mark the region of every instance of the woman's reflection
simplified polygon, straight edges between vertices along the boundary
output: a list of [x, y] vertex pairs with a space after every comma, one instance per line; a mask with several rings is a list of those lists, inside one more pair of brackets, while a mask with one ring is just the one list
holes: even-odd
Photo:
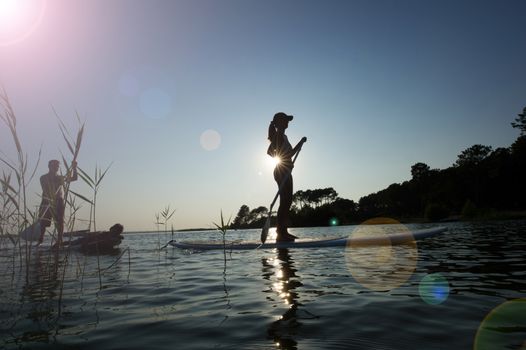
[[[282, 349], [297, 349], [297, 342], [293, 339], [297, 332], [297, 328], [301, 326], [297, 316], [298, 307], [303, 305], [297, 301], [299, 298], [296, 289], [303, 285], [300, 281], [299, 275], [295, 275], [297, 271], [294, 267], [294, 261], [291, 257], [288, 249], [277, 249], [277, 254], [276, 258], [262, 258], [263, 270], [263, 278], [272, 281], [272, 291], [277, 292], [280, 298], [288, 308], [286, 312], [276, 321], [272, 322], [268, 327], [268, 336]], [[273, 275], [276, 278], [272, 279]]]

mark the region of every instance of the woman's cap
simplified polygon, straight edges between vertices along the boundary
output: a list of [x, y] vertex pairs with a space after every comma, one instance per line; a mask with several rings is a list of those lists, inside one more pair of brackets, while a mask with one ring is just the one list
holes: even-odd
[[292, 115], [288, 115], [282, 112], [279, 112], [275, 114], [273, 120], [274, 122], [280, 120], [280, 119], [288, 121], [292, 121], [293, 120], [293, 116]]

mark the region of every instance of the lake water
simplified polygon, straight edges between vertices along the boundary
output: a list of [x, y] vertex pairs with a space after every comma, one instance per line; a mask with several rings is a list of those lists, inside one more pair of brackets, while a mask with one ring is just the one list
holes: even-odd
[[[4, 244], [0, 250], [0, 348], [13, 349], [445, 349], [526, 349], [526, 258], [526, 221], [474, 223], [450, 223], [445, 234], [419, 241], [417, 245], [368, 248], [329, 248], [276, 250], [191, 252], [162, 246], [171, 239], [171, 234], [130, 234], [125, 236], [120, 248], [113, 255], [89, 256], [73, 252], [67, 257], [43, 251], [32, 252], [28, 264]], [[292, 229], [293, 233], [303, 237], [324, 237], [351, 234], [362, 227], [340, 226], [325, 228]], [[175, 233], [175, 239], [221, 239], [219, 232]], [[229, 231], [226, 237], [258, 239], [260, 230]], [[430, 227], [425, 225], [407, 225], [412, 229]]]

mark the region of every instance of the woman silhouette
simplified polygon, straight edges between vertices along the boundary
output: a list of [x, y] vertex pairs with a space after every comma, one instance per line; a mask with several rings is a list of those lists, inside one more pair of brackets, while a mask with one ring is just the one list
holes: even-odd
[[307, 141], [307, 137], [303, 137], [297, 145], [293, 148], [284, 132], [288, 127], [289, 122], [293, 119], [293, 115], [288, 115], [282, 112], [275, 114], [268, 130], [268, 138], [271, 143], [267, 153], [278, 160], [274, 170], [274, 178], [277, 183], [279, 190], [280, 200], [277, 215], [277, 229], [276, 227], [277, 236], [276, 241], [294, 241], [297, 237], [288, 232], [289, 218], [289, 212], [292, 204], [293, 192], [293, 179], [291, 174], [294, 164], [292, 158], [301, 148], [303, 143]]

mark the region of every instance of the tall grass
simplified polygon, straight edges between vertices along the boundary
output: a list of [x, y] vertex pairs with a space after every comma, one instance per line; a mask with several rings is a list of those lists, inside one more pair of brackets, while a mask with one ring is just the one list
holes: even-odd
[[225, 266], [225, 274], [226, 272], [226, 234], [230, 225], [231, 218], [225, 223], [222, 211], [220, 213], [220, 219], [221, 224], [213, 223], [222, 236], [223, 247]]
[[96, 225], [96, 211], [97, 195], [101, 185], [102, 181], [112, 164], [110, 164], [104, 171], [96, 165], [95, 168], [94, 177], [91, 177], [81, 168], [78, 169], [79, 175], [84, 182], [92, 189], [93, 193], [91, 200], [80, 194], [72, 191], [73, 194], [78, 197], [89, 203], [90, 205], [89, 229], [91, 232], [91, 226], [93, 223], [93, 230], [97, 232]]
[[23, 253], [21, 252], [25, 251], [25, 258], [29, 259], [31, 247], [27, 242], [23, 246], [19, 244], [18, 232], [27, 227], [38, 218], [35, 211], [33, 213], [28, 205], [27, 192], [27, 187], [35, 175], [41, 156], [41, 147], [39, 151], [36, 163], [32, 171], [29, 171], [29, 157], [23, 150], [22, 144], [18, 135], [17, 126], [17, 119], [6, 92], [3, 89], [0, 95], [0, 119], [7, 127], [10, 133], [15, 149], [16, 160], [11, 160], [3, 151], [0, 155], [0, 162], [8, 168], [2, 171], [2, 176], [1, 180], [2, 190], [1, 194], [2, 200], [2, 206], [0, 214], [0, 239], [4, 240], [7, 236], [15, 248], [18, 246], [20, 253], [19, 257], [22, 261]]
[[[171, 219], [177, 210], [173, 209], [173, 211], [168, 204], [164, 209], [159, 212], [155, 214], [155, 222], [154, 222], [157, 228], [158, 243], [158, 247], [159, 251], [161, 249], [160, 242], [160, 226], [164, 226], [164, 231], [165, 235], [168, 231], [168, 225]], [[173, 222], [171, 226], [171, 230], [172, 240], [173, 240], [174, 231], [173, 224]]]
[[[13, 247], [13, 271], [16, 256], [20, 259], [19, 267], [24, 266], [29, 270], [32, 246], [31, 242], [19, 240], [19, 232], [39, 220], [38, 213], [38, 205], [31, 206], [29, 203], [28, 186], [34, 178], [40, 162], [42, 153], [42, 147], [40, 147], [36, 161], [32, 161], [24, 150], [17, 128], [17, 118], [11, 103], [4, 89], [0, 93], [0, 122], [6, 126], [14, 146], [14, 159], [0, 150], [0, 163], [2, 167], [0, 178], [0, 245], [11, 243]], [[65, 177], [70, 178], [80, 153], [84, 134], [85, 126], [77, 114], [76, 116], [79, 123], [77, 131], [72, 134], [55, 111], [58, 122], [58, 127], [67, 148], [66, 154], [61, 153], [62, 161], [65, 168]], [[69, 210], [69, 216], [64, 218], [64, 229], [73, 230], [80, 206], [76, 203], [75, 199], [82, 196], [70, 190], [70, 183], [65, 180], [64, 189], [64, 199]], [[60, 279], [61, 287], [63, 286], [66, 266], [69, 260], [69, 248], [60, 260], [58, 253], [53, 261], [48, 261], [56, 271], [57, 276], [62, 275]], [[96, 193], [107, 170], [103, 173], [98, 172], [96, 176], [95, 189]], [[53, 240], [62, 239], [57, 237], [52, 233]], [[60, 263], [65, 267], [59, 270]]]
[[[45, 281], [45, 286], [52, 285], [53, 292], [43, 291], [49, 302], [58, 302], [57, 308], [49, 308], [57, 311], [57, 324], [64, 310], [63, 297], [65, 282], [71, 268], [76, 269], [76, 279], [74, 275], [72, 280], [78, 280], [82, 289], [84, 276], [98, 275], [99, 286], [102, 290], [102, 276], [121, 260], [124, 254], [128, 253], [128, 280], [131, 272], [131, 254], [129, 248], [124, 250], [112, 264], [106, 267], [102, 266], [97, 253], [97, 265], [91, 269], [87, 267], [87, 255], [81, 258], [68, 249], [50, 252], [36, 251], [31, 242], [21, 240], [18, 233], [39, 220], [39, 203], [32, 203], [34, 196], [29, 190], [41, 163], [42, 145], [35, 158], [28, 156], [20, 137], [16, 115], [5, 90], [0, 90], [0, 127], [3, 136], [5, 129], [9, 137], [1, 140], [10, 142], [13, 148], [8, 151], [3, 142], [0, 151], [0, 266], [2, 278], [10, 278], [4, 285], [13, 289], [9, 291], [0, 291], [6, 305], [13, 304], [17, 309], [12, 315], [12, 328], [24, 316], [18, 311], [24, 309], [24, 304], [35, 302], [23, 297], [18, 298], [19, 294], [25, 294], [25, 286], [35, 284], [35, 273], [37, 281]], [[96, 229], [96, 209], [97, 195], [104, 177], [110, 167], [103, 171], [96, 167], [94, 176], [90, 178], [84, 170], [78, 175], [93, 189], [93, 199], [88, 199], [82, 195], [71, 190], [70, 183], [66, 181], [64, 187], [64, 199], [66, 203], [66, 211], [64, 221], [64, 229], [73, 231], [75, 226], [80, 219], [80, 204], [78, 199], [86, 200], [91, 204], [89, 223]], [[55, 114], [58, 120], [59, 132], [65, 143], [65, 152], [60, 154], [65, 171], [62, 175], [71, 177], [74, 165], [79, 157], [84, 136], [85, 127], [77, 113], [78, 128], [70, 132], [59, 116]], [[11, 328], [4, 320], [0, 328]], [[53, 232], [47, 232], [52, 234], [53, 240], [57, 239]], [[6, 319], [11, 323], [11, 317]], [[5, 307], [0, 311], [4, 312]]]
[[[227, 265], [226, 242], [226, 236], [228, 229], [230, 226], [231, 217], [225, 224], [225, 222], [222, 211], [221, 209], [220, 216], [220, 224], [213, 223], [222, 236], [224, 260], [223, 279], [223, 287], [225, 295], [225, 298], [227, 302], [227, 309], [231, 309], [229, 293], [227, 285]], [[232, 253], [232, 250], [230, 250], [230, 257]], [[225, 318], [221, 323], [222, 323], [227, 319]]]

